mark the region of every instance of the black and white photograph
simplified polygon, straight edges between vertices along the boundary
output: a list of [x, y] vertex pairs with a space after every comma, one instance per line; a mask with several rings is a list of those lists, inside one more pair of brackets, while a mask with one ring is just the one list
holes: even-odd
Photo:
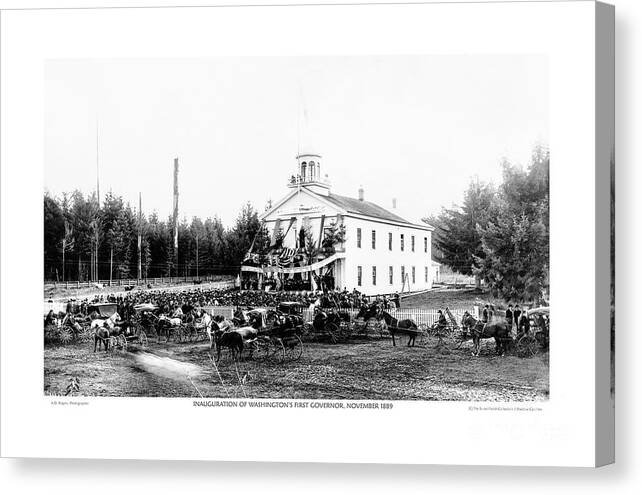
[[549, 380], [549, 333], [549, 162], [549, 75], [549, 60], [544, 54], [473, 54], [96, 59], [49, 59], [44, 66], [44, 279], [44, 396], [429, 401], [549, 401]]
[[[247, 479], [263, 490], [255, 474], [262, 469], [280, 486], [306, 490], [317, 482], [291, 485], [286, 466], [353, 464], [357, 489], [384, 488], [377, 466], [397, 465], [404, 477], [412, 465], [465, 466], [594, 467], [615, 462], [615, 375], [621, 400], [626, 400], [627, 362], [635, 350], [621, 319], [637, 307], [623, 284], [637, 259], [620, 254], [629, 232], [624, 214], [635, 190], [615, 135], [615, 12], [612, 6], [588, 0], [284, 5], [153, 5], [146, 0], [136, 5], [59, 2], [56, 9], [25, 0], [24, 5], [0, 9], [1, 310], [0, 315], [0, 456], [55, 461], [17, 467], [25, 477], [46, 483], [63, 477], [59, 469], [68, 458], [93, 467], [98, 493], [114, 492], [113, 479], [136, 487], [171, 489], [155, 459], [186, 467], [175, 487], [185, 491], [184, 479], [223, 490]], [[443, 487], [470, 473], [456, 468], [439, 476]], [[189, 461], [226, 461], [217, 472], [198, 467]], [[141, 478], [131, 485], [118, 466]], [[530, 491], [519, 470], [514, 484]], [[615, 312], [615, 292], [624, 302]]]

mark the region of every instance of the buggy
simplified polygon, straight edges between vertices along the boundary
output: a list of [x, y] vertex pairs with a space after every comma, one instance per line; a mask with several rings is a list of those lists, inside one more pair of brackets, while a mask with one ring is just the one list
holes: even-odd
[[523, 357], [530, 357], [535, 355], [542, 351], [548, 350], [549, 342], [550, 307], [541, 307], [532, 309], [526, 312], [524, 323], [520, 323], [515, 343], [515, 351], [518, 356]]
[[247, 319], [253, 327], [258, 330], [258, 336], [249, 348], [252, 353], [256, 352], [259, 359], [274, 361], [279, 363], [299, 360], [303, 353], [303, 343], [301, 337], [303, 330], [303, 320], [302, 316], [303, 306], [294, 302], [283, 302], [278, 305], [276, 309], [260, 309], [252, 310], [247, 313]]

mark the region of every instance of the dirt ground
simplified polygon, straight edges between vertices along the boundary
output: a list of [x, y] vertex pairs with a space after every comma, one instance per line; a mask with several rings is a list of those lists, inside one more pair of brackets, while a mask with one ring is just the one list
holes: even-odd
[[430, 338], [413, 348], [405, 347], [405, 336], [402, 344], [394, 348], [390, 339], [365, 339], [338, 344], [305, 343], [302, 357], [297, 361], [280, 363], [250, 359], [237, 363], [224, 354], [216, 369], [208, 358], [208, 343], [151, 343], [145, 351], [131, 345], [128, 352], [116, 351], [111, 355], [103, 351], [94, 353], [90, 343], [45, 348], [44, 377], [45, 394], [63, 395], [71, 379], [76, 377], [80, 382], [79, 396], [205, 397], [214, 398], [238, 397], [263, 398], [429, 400], [495, 401], [540, 401], [548, 399], [548, 354], [527, 358], [494, 356], [494, 343], [487, 340], [479, 357], [471, 357], [470, 341], [457, 350], [453, 347], [436, 347], [437, 341]]

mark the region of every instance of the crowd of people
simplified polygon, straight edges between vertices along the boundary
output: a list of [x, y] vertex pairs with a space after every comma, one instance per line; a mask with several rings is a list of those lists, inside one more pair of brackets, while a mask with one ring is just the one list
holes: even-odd
[[212, 306], [225, 306], [241, 308], [276, 307], [280, 302], [293, 301], [307, 307], [335, 308], [340, 309], [357, 309], [374, 304], [380, 305], [383, 310], [400, 306], [400, 295], [368, 297], [356, 290], [350, 291], [345, 290], [319, 291], [289, 291], [271, 292], [251, 290], [202, 288], [198, 287], [185, 290], [175, 289], [127, 292], [123, 294], [102, 294], [79, 301], [69, 300], [66, 307], [66, 313], [76, 313], [87, 315], [92, 304], [105, 303], [114, 303], [118, 305], [118, 312], [126, 319], [134, 313], [134, 307], [141, 304], [152, 304], [162, 313], [168, 314], [185, 305], [197, 307]]

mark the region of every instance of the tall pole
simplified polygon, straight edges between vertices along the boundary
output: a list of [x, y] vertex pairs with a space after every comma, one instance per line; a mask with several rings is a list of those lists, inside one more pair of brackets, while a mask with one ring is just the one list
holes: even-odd
[[98, 120], [96, 120], [96, 182], [97, 200], [99, 206], [100, 204], [100, 198], [99, 175], [99, 139]]
[[139, 198], [138, 221], [138, 281], [142, 280], [142, 194], [143, 193], [139, 192]]
[[[96, 119], [96, 182], [97, 204], [97, 210], [96, 214], [98, 218], [100, 210], [100, 198], [99, 175], [99, 138], [98, 119]], [[92, 266], [92, 278], [98, 283], [98, 222], [96, 217], [95, 226], [95, 245], [94, 247], [95, 251], [94, 258]]]
[[174, 234], [174, 247], [175, 269], [178, 276], [178, 218], [179, 200], [178, 177], [179, 166], [178, 165], [178, 158], [174, 158], [174, 181], [173, 204], [173, 212]]
[[197, 281], [199, 278], [199, 238], [197, 234], [196, 239], [196, 273]]

